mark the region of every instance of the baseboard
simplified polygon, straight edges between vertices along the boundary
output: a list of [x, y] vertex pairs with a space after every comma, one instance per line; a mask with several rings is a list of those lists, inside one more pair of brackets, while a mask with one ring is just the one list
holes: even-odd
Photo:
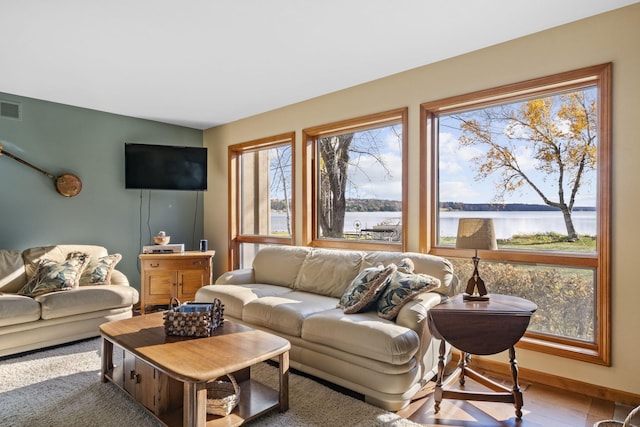
[[[621, 403], [626, 405], [635, 406], [640, 405], [640, 394], [623, 391], [554, 375], [525, 368], [518, 366], [518, 377], [520, 381], [525, 382], [532, 382], [546, 385], [564, 390], [589, 396], [590, 397]], [[471, 366], [478, 370], [481, 369], [498, 374], [510, 377], [511, 375], [510, 364], [504, 363], [482, 358], [478, 356], [473, 356]]]

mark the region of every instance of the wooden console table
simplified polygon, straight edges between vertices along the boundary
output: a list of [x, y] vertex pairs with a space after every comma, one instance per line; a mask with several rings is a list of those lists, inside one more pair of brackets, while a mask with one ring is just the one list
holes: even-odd
[[[528, 300], [511, 296], [491, 294], [489, 301], [464, 301], [461, 294], [430, 309], [428, 313], [429, 326], [435, 337], [442, 340], [440, 345], [438, 371], [435, 393], [435, 413], [439, 412], [441, 400], [446, 398], [453, 399], [514, 403], [517, 419], [522, 417], [523, 396], [518, 384], [518, 372], [514, 346], [524, 334], [529, 324], [532, 314], [537, 310], [537, 306]], [[476, 372], [467, 366], [470, 361], [470, 355], [490, 355], [508, 350], [514, 387], [510, 389], [494, 382]], [[457, 368], [443, 384], [444, 369], [445, 341], [462, 352]], [[459, 377], [461, 387], [465, 382], [465, 377], [470, 377], [494, 392], [479, 392], [445, 389]]]
[[188, 251], [180, 253], [146, 254], [140, 254], [141, 266], [141, 314], [145, 314], [147, 306], [158, 305], [167, 305], [172, 297], [176, 297], [182, 302], [193, 300], [198, 289], [202, 286], [212, 284], [212, 260], [216, 251], [199, 252], [195, 251]]

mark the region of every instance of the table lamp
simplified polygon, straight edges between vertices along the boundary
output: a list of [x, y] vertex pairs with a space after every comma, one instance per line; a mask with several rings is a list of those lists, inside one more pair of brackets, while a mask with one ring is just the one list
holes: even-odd
[[484, 282], [479, 276], [478, 267], [479, 259], [478, 254], [478, 250], [496, 250], [497, 248], [493, 219], [489, 218], [461, 218], [459, 221], [456, 242], [456, 249], [475, 249], [475, 254], [473, 258], [474, 266], [473, 276], [469, 279], [463, 298], [465, 300], [484, 301], [489, 299]]

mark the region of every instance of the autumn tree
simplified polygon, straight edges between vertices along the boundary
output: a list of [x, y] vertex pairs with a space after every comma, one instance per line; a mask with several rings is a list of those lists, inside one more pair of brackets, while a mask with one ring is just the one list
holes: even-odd
[[[496, 201], [503, 201], [505, 194], [515, 192], [526, 186], [530, 187], [546, 205], [559, 209], [563, 214], [568, 239], [573, 241], [578, 238], [572, 219], [572, 213], [578, 192], [587, 178], [588, 172], [595, 170], [596, 162], [597, 124], [596, 103], [587, 89], [550, 97], [534, 99], [517, 104], [501, 105], [452, 116], [461, 122], [462, 135], [459, 140], [461, 147], [484, 146], [483, 154], [476, 155], [472, 160], [477, 170], [477, 179], [483, 179], [496, 174]], [[555, 194], [546, 194], [542, 184], [548, 180], [552, 180]], [[523, 162], [523, 153], [528, 153], [536, 161], [532, 168]]]

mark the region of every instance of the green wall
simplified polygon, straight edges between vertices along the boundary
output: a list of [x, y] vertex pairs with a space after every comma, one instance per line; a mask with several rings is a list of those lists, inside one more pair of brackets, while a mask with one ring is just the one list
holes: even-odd
[[203, 238], [203, 193], [194, 191], [128, 190], [124, 188], [124, 142], [135, 142], [151, 144], [203, 146], [202, 131], [194, 129], [123, 116], [7, 94], [0, 92], [0, 100], [21, 104], [21, 120], [0, 117], [0, 140], [5, 150], [43, 169], [56, 176], [66, 172], [78, 175], [84, 184], [81, 193], [71, 199], [56, 193], [54, 181], [43, 174], [6, 156], [0, 156], [0, 248], [22, 250], [29, 247], [54, 244], [94, 244], [105, 246], [110, 253], [121, 253], [123, 258], [116, 268], [127, 275], [132, 285], [139, 289], [140, 283], [138, 256], [142, 245], [150, 244], [152, 236], [164, 229], [171, 238], [171, 243], [184, 243], [187, 250], [197, 249], [199, 240]]

